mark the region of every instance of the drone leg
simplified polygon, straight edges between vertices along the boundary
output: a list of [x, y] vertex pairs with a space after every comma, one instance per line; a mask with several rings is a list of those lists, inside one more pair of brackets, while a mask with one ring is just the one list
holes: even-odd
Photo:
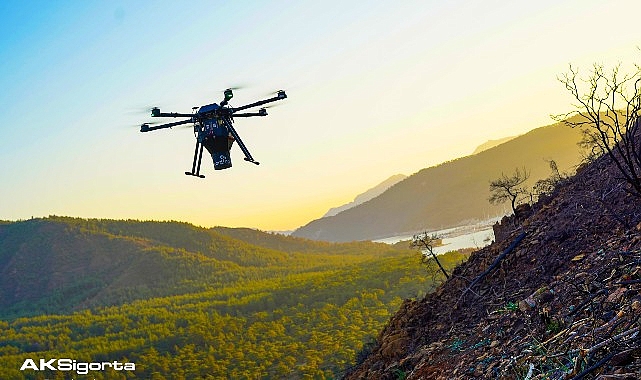
[[193, 161], [191, 173], [193, 174], [195, 172], [197, 160], [199, 148], [200, 143], [197, 140], [196, 144]]
[[199, 174], [200, 170], [201, 163], [203, 150], [203, 144], [198, 141], [197, 140], [196, 144], [193, 161], [192, 168], [191, 172], [185, 172], [186, 175], [197, 176], [201, 178], [205, 178], [205, 176]]
[[196, 172], [196, 176], [201, 177], [199, 178], [204, 178], [204, 175], [200, 175], [200, 169], [202, 160], [203, 148], [204, 147], [201, 142], [198, 156], [198, 160]]
[[259, 165], [259, 162], [255, 161], [246, 147], [237, 133], [233, 127], [231, 122], [229, 119], [225, 118], [226, 119], [223, 119], [227, 128], [238, 144], [245, 156], [245, 161], [248, 161], [254, 163], [255, 165]]

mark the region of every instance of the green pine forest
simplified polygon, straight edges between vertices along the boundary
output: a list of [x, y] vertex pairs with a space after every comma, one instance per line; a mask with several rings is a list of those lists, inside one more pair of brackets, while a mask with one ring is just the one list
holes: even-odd
[[[102, 220], [51, 217], [42, 219], [0, 223], [0, 379], [281, 379], [334, 379], [357, 361], [404, 299], [421, 297], [438, 285], [433, 271], [420, 264], [419, 253], [403, 244], [394, 246], [369, 242], [327, 243], [247, 229], [216, 228], [206, 229], [184, 223]], [[136, 364], [136, 371], [94, 371], [82, 376], [74, 372], [18, 370], [27, 358], [70, 358], [80, 362], [130, 362]], [[452, 252], [441, 256], [445, 266], [451, 268], [466, 258], [469, 252]]]

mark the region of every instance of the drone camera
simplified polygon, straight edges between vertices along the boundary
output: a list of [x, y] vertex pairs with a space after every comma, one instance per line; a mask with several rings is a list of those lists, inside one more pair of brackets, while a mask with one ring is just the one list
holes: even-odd
[[160, 109], [157, 107], [155, 107], [151, 109], [151, 116], [154, 117], [158, 117], [160, 114]]

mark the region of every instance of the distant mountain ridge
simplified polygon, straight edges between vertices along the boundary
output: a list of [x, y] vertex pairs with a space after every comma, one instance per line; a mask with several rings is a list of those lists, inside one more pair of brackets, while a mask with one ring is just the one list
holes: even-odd
[[331, 208], [323, 217], [333, 216], [341, 212], [351, 208], [357, 206], [374, 198], [378, 196], [388, 189], [392, 186], [408, 177], [403, 174], [397, 174], [388, 178], [384, 181], [372, 188], [356, 196], [353, 201], [344, 205], [337, 207]]
[[490, 181], [499, 177], [504, 173], [509, 175], [517, 168], [526, 168], [531, 174], [529, 184], [550, 175], [549, 163], [545, 160], [555, 160], [560, 170], [569, 171], [580, 162], [581, 156], [577, 143], [582, 138], [579, 131], [558, 123], [536, 129], [504, 143], [476, 154], [457, 159], [419, 171], [389, 189], [374, 199], [330, 217], [315, 220], [295, 230], [291, 235], [313, 239], [339, 242], [375, 239], [417, 232], [426, 229], [439, 229], [460, 225], [501, 215], [507, 211], [503, 205], [492, 205], [488, 203]]
[[498, 139], [493, 140], [489, 140], [482, 144], [476, 147], [476, 148], [472, 153], [472, 155], [479, 153], [483, 151], [487, 150], [504, 143], [513, 139], [517, 137], [518, 136], [508, 136], [510, 137], [506, 137]]

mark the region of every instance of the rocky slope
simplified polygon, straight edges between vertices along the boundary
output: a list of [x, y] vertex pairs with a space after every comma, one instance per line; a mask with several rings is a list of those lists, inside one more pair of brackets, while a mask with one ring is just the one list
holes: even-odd
[[497, 241], [472, 255], [469, 260], [454, 271], [452, 277], [435, 292], [418, 301], [406, 300], [378, 337], [376, 345], [345, 377], [351, 379], [635, 379], [641, 378], [641, 209], [641, 200], [627, 193], [614, 168], [605, 157], [577, 171], [577, 175], [559, 185], [552, 195], [540, 201], [517, 217], [505, 218], [495, 227]]

